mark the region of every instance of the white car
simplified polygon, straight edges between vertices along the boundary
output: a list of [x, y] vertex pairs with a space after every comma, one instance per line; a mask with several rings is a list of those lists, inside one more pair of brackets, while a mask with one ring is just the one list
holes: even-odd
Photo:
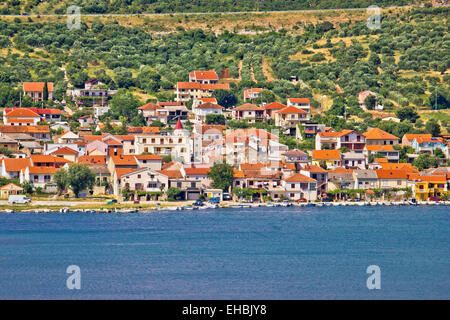
[[10, 195], [8, 201], [8, 203], [13, 204], [26, 204], [31, 202], [31, 199], [28, 197], [24, 195]]

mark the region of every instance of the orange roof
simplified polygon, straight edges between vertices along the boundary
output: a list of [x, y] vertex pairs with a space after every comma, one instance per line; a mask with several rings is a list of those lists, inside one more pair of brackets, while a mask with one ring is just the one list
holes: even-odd
[[40, 115], [33, 111], [27, 108], [14, 108], [14, 109], [6, 114], [5, 117], [10, 117], [14, 118], [21, 117], [30, 117], [39, 118], [40, 120]]
[[376, 172], [379, 179], [407, 179], [408, 177], [408, 172], [405, 170], [393, 170], [377, 169]]
[[144, 127], [142, 131], [142, 133], [149, 134], [155, 134], [160, 133], [160, 128], [158, 127]]
[[263, 110], [263, 109], [253, 104], [247, 103], [248, 104], [244, 104], [233, 109], [231, 110], [236, 111], [256, 111]]
[[79, 151], [76, 151], [68, 147], [62, 147], [58, 149], [51, 153], [52, 154], [76, 154], [77, 156], [78, 152]]
[[197, 109], [223, 109], [223, 107], [217, 104], [209, 102], [204, 102], [206, 103], [200, 104], [200, 105], [195, 108]]
[[184, 168], [186, 175], [207, 175], [210, 170], [210, 168]]
[[50, 133], [50, 127], [47, 125], [30, 125], [24, 126], [4, 125], [0, 125], [0, 132], [5, 133]]
[[273, 102], [269, 104], [263, 106], [262, 108], [267, 110], [268, 109], [283, 109], [287, 107], [287, 106], [278, 102]]
[[245, 98], [249, 98], [249, 93], [258, 93], [263, 91], [263, 89], [261, 88], [251, 88], [244, 91], [244, 96]]
[[433, 136], [430, 134], [405, 134], [406, 139], [411, 140], [412, 140], [416, 139], [420, 137], [426, 138], [430, 138]]
[[338, 167], [334, 169], [329, 171], [331, 173], [353, 173], [354, 170], [352, 169], [347, 169], [343, 167]]
[[334, 160], [338, 159], [341, 160], [340, 152], [337, 150], [313, 150], [313, 153], [312, 158], [316, 160]]
[[142, 168], [115, 168], [116, 175], [118, 179], [119, 179], [124, 175], [135, 171], [142, 170]]
[[57, 170], [58, 169], [54, 167], [36, 166], [33, 166], [29, 167], [29, 173], [32, 174], [55, 174], [55, 173]]
[[432, 176], [419, 176], [421, 175], [417, 176], [415, 180], [421, 182], [419, 181], [437, 182], [446, 183], [447, 181], [446, 176], [442, 175]]
[[365, 147], [367, 151], [372, 151], [376, 152], [383, 151], [395, 151], [395, 150], [392, 145], [366, 145]]
[[228, 90], [229, 88], [229, 84], [204, 84], [197, 82], [177, 82], [177, 88], [180, 89], [186, 89], [207, 90], [211, 90], [211, 91], [219, 89]]
[[141, 154], [139, 155], [135, 155], [135, 158], [139, 160], [161, 160], [162, 162], [162, 157], [158, 155], [147, 155]]
[[328, 171], [319, 166], [313, 165], [308, 165], [304, 167], [303, 166], [302, 170], [311, 172], [320, 173], [327, 173]]
[[23, 190], [23, 188], [13, 183], [9, 183], [1, 187], [0, 188], [0, 189], [5, 190]]
[[373, 128], [362, 134], [369, 140], [399, 140], [399, 138], [393, 135], [378, 128]]
[[388, 159], [386, 158], [375, 158], [375, 162], [381, 164], [383, 164], [388, 163]]
[[33, 162], [34, 163], [70, 163], [73, 161], [70, 161], [61, 157], [54, 156], [50, 155], [33, 155], [32, 154], [31, 159]]
[[116, 166], [119, 165], [137, 165], [137, 163], [135, 157], [132, 155], [120, 155], [116, 156], [111, 156], [111, 160], [113, 161]]
[[83, 155], [85, 156], [80, 156], [78, 159], [78, 163], [81, 164], [97, 164], [106, 165], [106, 156], [100, 155], [93, 155], [89, 156], [87, 155]]
[[214, 70], [209, 70], [211, 71], [195, 71], [191, 73], [190, 72], [190, 77], [196, 78], [196, 80], [218, 80], [219, 78], [217, 74]]
[[444, 139], [440, 137], [418, 137], [417, 139], [416, 137], [417, 143], [422, 144], [424, 142], [439, 142], [443, 144], [444, 144]]
[[154, 110], [164, 108], [159, 105], [154, 103], [149, 103], [147, 104], [142, 106], [137, 109], [141, 110]]
[[310, 99], [308, 98], [289, 98], [288, 101], [292, 103], [310, 103]]
[[23, 169], [27, 167], [31, 167], [32, 163], [30, 158], [20, 158], [14, 159], [10, 158], [6, 158], [2, 160], [5, 164], [5, 168], [7, 172], [18, 172]]
[[[23, 90], [26, 92], [43, 92], [45, 82], [24, 82], [23, 85]], [[47, 82], [48, 92], [53, 92], [53, 82]]]
[[6, 119], [6, 122], [9, 123], [34, 123], [35, 120], [31, 119]]
[[157, 172], [158, 172], [168, 177], [168, 178], [175, 179], [179, 179], [184, 178], [179, 170], [157, 170]]
[[277, 110], [276, 113], [285, 114], [304, 113], [308, 113], [307, 112], [301, 109], [297, 108], [293, 106], [290, 106], [278, 111]]
[[311, 178], [305, 175], [298, 173], [284, 179], [285, 182], [317, 182], [317, 180]]
[[216, 98], [208, 97], [201, 97], [203, 98], [198, 98], [196, 99], [204, 103], [210, 102], [211, 103], [217, 104], [217, 100]]
[[382, 169], [389, 170], [404, 170], [410, 172], [418, 172], [417, 169], [414, 168], [411, 163], [380, 163], [382, 168]]
[[319, 132], [318, 135], [321, 137], [341, 137], [353, 132], [356, 132], [353, 130], [345, 129], [338, 132], [330, 131], [323, 132]]
[[265, 167], [266, 167], [266, 165], [262, 163], [241, 163], [239, 166], [241, 170], [260, 170]]

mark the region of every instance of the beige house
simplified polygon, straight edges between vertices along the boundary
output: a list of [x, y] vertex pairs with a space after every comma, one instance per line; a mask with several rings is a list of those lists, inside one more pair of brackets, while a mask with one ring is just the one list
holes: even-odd
[[262, 108], [258, 107], [255, 105], [247, 103], [247, 104], [242, 105], [233, 109], [232, 110], [232, 116], [234, 120], [247, 120], [247, 121], [252, 123], [254, 122], [263, 121], [264, 117], [264, 112], [266, 111]]
[[313, 201], [317, 199], [317, 180], [314, 179], [302, 174], [298, 173], [286, 178], [281, 182], [282, 186], [285, 190], [285, 195], [288, 199], [293, 200], [305, 199], [309, 201]]
[[397, 188], [408, 188], [408, 172], [405, 170], [395, 170], [377, 169], [376, 172], [378, 179], [378, 188], [386, 189]]
[[291, 106], [290, 106], [274, 112], [275, 125], [284, 128], [295, 128], [301, 123], [309, 121], [309, 114], [305, 111], [301, 109]]

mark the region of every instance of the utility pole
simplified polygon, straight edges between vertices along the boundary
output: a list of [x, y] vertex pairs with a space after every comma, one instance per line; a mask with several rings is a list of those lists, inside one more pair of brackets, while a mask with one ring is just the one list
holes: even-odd
[[435, 89], [435, 111], [437, 111], [437, 86]]

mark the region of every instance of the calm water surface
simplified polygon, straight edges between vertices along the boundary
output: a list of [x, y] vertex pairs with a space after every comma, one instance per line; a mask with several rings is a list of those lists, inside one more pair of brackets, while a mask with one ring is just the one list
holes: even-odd
[[[419, 206], [415, 207], [352, 207], [227, 209], [119, 214], [60, 214], [30, 213], [0, 214], [0, 299], [436, 299], [450, 299], [450, 211], [448, 206]], [[66, 285], [68, 265], [78, 265], [81, 270], [81, 290], [68, 290]], [[370, 265], [378, 265], [381, 269], [381, 290], [368, 290], [366, 268]]]

